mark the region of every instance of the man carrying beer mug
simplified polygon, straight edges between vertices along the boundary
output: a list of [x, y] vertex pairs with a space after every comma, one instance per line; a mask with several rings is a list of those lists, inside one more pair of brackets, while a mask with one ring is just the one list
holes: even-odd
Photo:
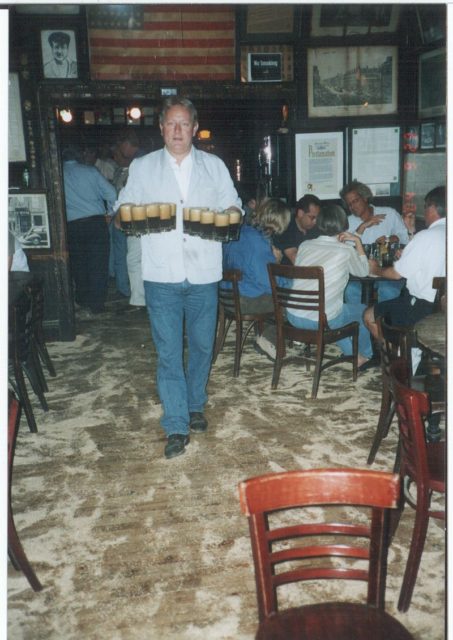
[[[236, 209], [242, 213], [241, 203], [226, 166], [217, 156], [193, 148], [192, 140], [198, 129], [197, 111], [189, 100], [178, 97], [165, 99], [160, 116], [160, 128], [165, 144], [164, 148], [136, 159], [130, 165], [128, 182], [119, 194], [115, 210], [123, 203], [145, 204], [155, 202], [177, 203], [176, 229], [162, 233], [146, 234], [141, 237], [142, 253], [142, 273], [144, 281], [145, 296], [152, 334], [158, 357], [157, 368], [157, 386], [163, 410], [161, 422], [167, 437], [164, 457], [171, 458], [183, 454], [190, 438], [190, 431], [198, 433], [207, 431], [207, 421], [203, 413], [207, 398], [206, 390], [212, 358], [217, 315], [217, 284], [222, 276], [222, 243], [183, 233], [183, 207], [207, 207], [215, 209]], [[188, 357], [184, 363], [184, 327], [187, 339]]]

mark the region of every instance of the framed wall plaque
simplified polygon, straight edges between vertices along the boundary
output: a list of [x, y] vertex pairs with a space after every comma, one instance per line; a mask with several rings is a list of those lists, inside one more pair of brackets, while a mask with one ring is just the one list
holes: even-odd
[[50, 239], [47, 200], [47, 196], [45, 191], [33, 190], [15, 191], [8, 196], [8, 224], [10, 230], [20, 243], [23, 248], [28, 249], [35, 249], [50, 248]]
[[436, 50], [421, 54], [419, 58], [419, 105], [418, 113], [420, 118], [429, 118], [444, 115], [446, 111], [446, 48]]
[[330, 200], [339, 198], [339, 192], [343, 186], [344, 178], [344, 135], [342, 131], [329, 132], [303, 133], [295, 135], [296, 185], [296, 199], [298, 200], [306, 194], [312, 193], [321, 199]]

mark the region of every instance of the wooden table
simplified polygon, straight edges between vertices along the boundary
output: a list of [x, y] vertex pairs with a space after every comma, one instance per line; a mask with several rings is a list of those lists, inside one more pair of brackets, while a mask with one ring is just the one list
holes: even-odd
[[349, 281], [354, 282], [359, 282], [361, 285], [361, 303], [363, 304], [372, 305], [377, 301], [375, 297], [375, 291], [374, 287], [375, 283], [381, 281], [400, 282], [400, 280], [396, 280], [370, 274], [370, 275], [361, 277], [352, 275], [350, 274]]
[[421, 348], [446, 358], [446, 313], [442, 311], [430, 314], [415, 324], [417, 340]]

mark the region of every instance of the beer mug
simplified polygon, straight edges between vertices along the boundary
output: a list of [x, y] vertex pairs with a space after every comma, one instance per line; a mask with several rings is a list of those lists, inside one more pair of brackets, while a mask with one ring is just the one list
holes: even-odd
[[147, 233], [147, 228], [146, 207], [143, 205], [133, 205], [131, 209], [132, 221], [132, 228], [135, 235], [139, 237], [140, 236]]
[[120, 206], [119, 217], [120, 215], [120, 226], [125, 235], [132, 235], [132, 214], [131, 212], [133, 204], [129, 203], [125, 203]]
[[228, 241], [235, 241], [239, 239], [241, 223], [242, 223], [242, 216], [239, 211], [231, 210], [227, 210], [229, 217], [229, 226]]
[[191, 207], [189, 214], [189, 234], [193, 236], [199, 236], [200, 230], [201, 208]]
[[214, 227], [215, 211], [208, 209], [202, 209], [200, 217], [200, 237], [208, 240], [212, 240], [214, 236]]
[[176, 203], [170, 203], [170, 216], [171, 216], [170, 220], [171, 220], [170, 227], [171, 231], [176, 229], [176, 216], [177, 208]]
[[190, 234], [190, 208], [188, 207], [184, 207], [183, 210], [183, 232], [187, 234]]
[[229, 214], [224, 211], [220, 212], [216, 212], [214, 219], [214, 235], [213, 239], [220, 242], [227, 242], [229, 233]]
[[148, 233], [158, 233], [160, 230], [159, 205], [156, 203], [146, 204], [147, 227]]
[[160, 231], [162, 232], [166, 232], [171, 230], [172, 221], [171, 220], [171, 207], [169, 203], [159, 203]]

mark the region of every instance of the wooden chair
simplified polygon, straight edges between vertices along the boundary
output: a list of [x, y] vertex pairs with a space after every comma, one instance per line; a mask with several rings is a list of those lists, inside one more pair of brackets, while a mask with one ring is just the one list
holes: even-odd
[[217, 335], [214, 349], [213, 360], [213, 364], [215, 362], [224, 345], [225, 339], [232, 323], [235, 322], [235, 327], [236, 331], [235, 338], [234, 377], [238, 377], [239, 375], [241, 357], [246, 340], [253, 329], [260, 335], [262, 334], [265, 321], [273, 318], [273, 311], [264, 313], [246, 314], [242, 313], [240, 303], [239, 282], [242, 278], [241, 270], [233, 269], [227, 270], [223, 273], [223, 278], [219, 286], [219, 309]]
[[[431, 398], [431, 409], [428, 419], [428, 433], [430, 437], [437, 437], [440, 419], [445, 410], [445, 380], [442, 374], [428, 373], [413, 376], [411, 364], [411, 348], [416, 344], [414, 327], [392, 326], [382, 319], [378, 317], [377, 322], [379, 334], [379, 342], [382, 379], [382, 391], [380, 412], [377, 427], [367, 461], [368, 464], [372, 464], [383, 440], [387, 436], [395, 414], [395, 407], [390, 380], [390, 364], [398, 358], [404, 358], [407, 368], [407, 384], [417, 390], [429, 393]], [[399, 451], [395, 463], [395, 470], [399, 467]]]
[[[358, 336], [359, 326], [357, 322], [353, 322], [336, 329], [330, 329], [325, 313], [324, 272], [322, 267], [305, 267], [268, 264], [268, 269], [274, 303], [277, 334], [276, 357], [273, 374], [272, 385], [273, 390], [277, 388], [281, 369], [286, 353], [286, 339], [305, 343], [309, 345], [316, 345], [315, 364], [311, 397], [316, 399], [318, 390], [321, 373], [327, 368], [343, 362], [352, 362], [353, 380], [357, 380]], [[318, 329], [300, 329], [293, 326], [286, 320], [286, 311], [297, 311], [296, 310], [315, 311], [318, 315]], [[344, 338], [352, 338], [353, 355], [349, 356], [342, 355], [334, 358], [324, 358], [325, 346]], [[293, 289], [279, 283], [278, 278], [312, 280], [315, 285], [313, 289]]]
[[[239, 495], [242, 512], [248, 517], [255, 571], [259, 621], [257, 640], [326, 640], [331, 637], [337, 640], [409, 640], [412, 636], [398, 621], [385, 612], [385, 590], [388, 538], [389, 510], [397, 508], [400, 498], [400, 480], [397, 474], [351, 469], [319, 469], [268, 474], [239, 483]], [[367, 583], [366, 603], [338, 601], [306, 605], [279, 610], [280, 587], [297, 582], [323, 579], [358, 580]], [[316, 581], [314, 594], [320, 587]], [[315, 518], [317, 510], [322, 513]]]
[[431, 410], [428, 394], [413, 389], [407, 386], [407, 365], [403, 359], [397, 359], [390, 366], [391, 381], [396, 410], [398, 415], [401, 449], [400, 475], [403, 488], [403, 503], [392, 528], [396, 529], [399, 518], [406, 502], [415, 510], [415, 520], [407, 563], [397, 607], [401, 611], [407, 611], [410, 604], [425, 543], [429, 518], [446, 519], [443, 509], [431, 509], [431, 501], [433, 493], [445, 494], [445, 441], [426, 443], [424, 420]]
[[446, 296], [446, 277], [433, 277], [432, 287], [436, 290], [436, 294], [434, 302], [435, 307], [435, 311], [440, 311], [442, 308], [442, 298]]
[[43, 588], [28, 560], [21, 543], [15, 526], [12, 509], [11, 491], [14, 454], [18, 430], [20, 422], [21, 412], [20, 404], [14, 395], [10, 390], [8, 401], [8, 554], [15, 569], [20, 570], [24, 573], [33, 590], [38, 591]]
[[36, 278], [25, 285], [25, 291], [30, 298], [31, 302], [32, 324], [32, 335], [35, 345], [37, 353], [46, 367], [51, 377], [56, 377], [56, 373], [55, 368], [50, 356], [47, 348], [43, 330], [44, 308], [44, 293], [42, 280]]
[[9, 344], [8, 348], [9, 370], [9, 380], [25, 412], [30, 431], [37, 432], [37, 427], [25, 380], [27, 378], [44, 411], [48, 411], [48, 406], [44, 393], [45, 385], [43, 381], [44, 376], [33, 339], [33, 328], [30, 299], [25, 293], [16, 299], [9, 309]]

